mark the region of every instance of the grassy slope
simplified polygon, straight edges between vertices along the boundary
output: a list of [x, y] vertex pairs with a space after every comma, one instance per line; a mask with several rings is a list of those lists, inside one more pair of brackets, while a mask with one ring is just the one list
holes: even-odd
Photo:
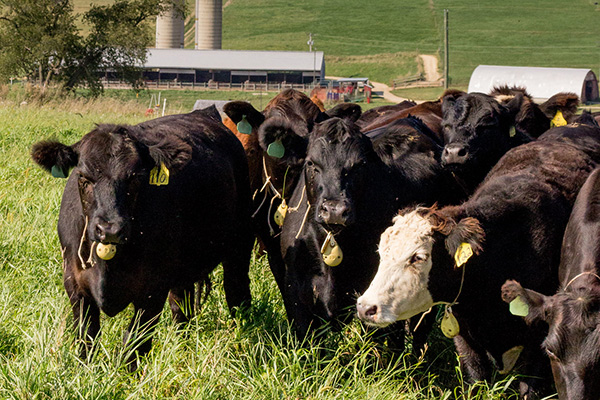
[[[220, 281], [220, 269], [213, 275], [214, 289], [200, 315], [180, 334], [168, 318], [161, 319], [150, 356], [142, 361], [139, 373], [129, 375], [122, 366], [121, 334], [131, 314], [131, 309], [114, 318], [103, 318], [103, 333], [96, 356], [88, 362], [82, 362], [76, 357], [68, 300], [61, 283], [61, 256], [56, 231], [56, 223], [64, 181], [52, 178], [33, 164], [28, 155], [31, 145], [38, 140], [52, 137], [68, 143], [75, 142], [98, 122], [118, 122], [133, 123], [143, 120], [144, 108], [110, 101], [90, 106], [65, 100], [60, 107], [15, 106], [16, 102], [3, 102], [0, 108], [0, 222], [0, 398], [113, 399], [199, 398], [206, 399], [267, 399], [271, 398], [354, 399], [417, 399], [450, 398], [453, 391], [463, 398], [460, 376], [455, 373], [456, 360], [450, 342], [435, 331], [427, 362], [411, 364], [409, 355], [393, 362], [388, 352], [376, 347], [356, 322], [339, 334], [332, 334], [323, 342], [302, 347], [291, 335], [285, 319], [281, 299], [264, 258], [253, 259], [251, 273], [254, 307], [235, 323], [228, 316]], [[511, 379], [475, 389], [480, 394], [471, 398], [505, 399], [512, 391], [504, 388]]]
[[[307, 50], [308, 32], [315, 33], [315, 48], [326, 53], [327, 75], [367, 76], [376, 81], [389, 82], [393, 79], [415, 73], [420, 69], [415, 55], [422, 53], [443, 55], [443, 9], [450, 9], [450, 73], [452, 86], [465, 88], [473, 69], [480, 64], [591, 68], [598, 67], [600, 60], [598, 45], [600, 8], [591, 0], [574, 0], [568, 3], [560, 0], [547, 0], [543, 2], [524, 2], [520, 0], [507, 0], [503, 2], [455, 0], [382, 0], [367, 2], [360, 0], [307, 0], [300, 2], [290, 2], [282, 0], [233, 0], [223, 12], [223, 49]], [[76, 9], [80, 11], [85, 8], [86, 0], [75, 0]]]

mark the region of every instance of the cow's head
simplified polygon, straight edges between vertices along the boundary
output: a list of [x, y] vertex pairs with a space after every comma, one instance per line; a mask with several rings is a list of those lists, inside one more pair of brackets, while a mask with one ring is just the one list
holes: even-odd
[[519, 313], [528, 324], [543, 322], [549, 326], [548, 335], [542, 345], [550, 359], [555, 382], [560, 399], [597, 399], [600, 392], [600, 285], [594, 275], [583, 275], [576, 278], [568, 288], [552, 296], [545, 296], [532, 290], [525, 289], [517, 281], [507, 281], [502, 287], [502, 299], [508, 303], [515, 301], [520, 303], [525, 312]]
[[163, 166], [169, 171], [170, 179], [191, 159], [191, 147], [185, 142], [172, 139], [166, 140], [150, 145], [143, 144], [140, 139], [143, 135], [140, 128], [135, 126], [99, 125], [71, 147], [55, 141], [43, 141], [34, 145], [31, 153], [34, 161], [55, 176], [64, 177], [73, 169], [71, 179], [76, 179], [79, 196], [84, 215], [87, 219], [87, 239], [93, 242], [120, 244], [130, 241], [131, 224], [139, 191], [142, 185], [149, 185], [150, 170]]
[[481, 252], [484, 235], [483, 230], [476, 219], [468, 217], [457, 220], [443, 214], [444, 209], [440, 210], [421, 208], [417, 208], [402, 213], [395, 217], [392, 225], [382, 234], [379, 247], [380, 263], [378, 270], [368, 289], [357, 301], [357, 310], [359, 318], [370, 324], [383, 327], [399, 320], [407, 319], [430, 308], [436, 301], [451, 301], [458, 291], [457, 278], [461, 274], [454, 266], [452, 259], [462, 243], [468, 243], [475, 254]]
[[524, 97], [519, 93], [506, 105], [502, 105], [492, 97], [481, 93], [471, 93], [455, 98], [447, 95], [443, 102], [443, 118], [442, 123], [445, 147], [442, 156], [442, 164], [447, 168], [454, 170], [463, 178], [479, 182], [491, 168], [510, 147], [511, 134], [514, 136], [514, 117]]
[[357, 217], [357, 210], [355, 205], [363, 202], [361, 196], [370, 195], [364, 193], [363, 188], [368, 178], [368, 170], [371, 165], [379, 160], [374, 150], [370, 139], [363, 135], [355, 124], [348, 120], [333, 118], [317, 125], [311, 135], [308, 146], [305, 167], [306, 190], [308, 200], [315, 211], [316, 222], [334, 230], [338, 230], [353, 223]]
[[[524, 87], [503, 85], [494, 87], [490, 94], [493, 97], [501, 104], [509, 107], [519, 107], [515, 114], [514, 125], [517, 130], [527, 134], [533, 138], [538, 137], [550, 128], [550, 122], [551, 118], [547, 118], [545, 114], [540, 107], [533, 100], [533, 98]], [[515, 104], [511, 104], [518, 95], [521, 100]]]

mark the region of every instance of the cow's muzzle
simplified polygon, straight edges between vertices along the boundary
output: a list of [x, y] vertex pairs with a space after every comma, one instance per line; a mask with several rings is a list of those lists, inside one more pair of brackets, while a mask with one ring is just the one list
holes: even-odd
[[318, 216], [319, 222], [329, 225], [336, 225], [347, 226], [352, 222], [353, 214], [349, 202], [345, 199], [340, 200], [324, 200], [319, 209]]
[[442, 155], [442, 163], [445, 165], [460, 165], [465, 164], [469, 156], [469, 152], [467, 146], [463, 144], [457, 143], [453, 143], [445, 146]]
[[92, 232], [94, 240], [98, 242], [104, 243], [121, 244], [126, 241], [126, 230], [124, 226], [121, 222], [109, 221], [103, 220], [102, 218], [98, 218], [96, 222]]

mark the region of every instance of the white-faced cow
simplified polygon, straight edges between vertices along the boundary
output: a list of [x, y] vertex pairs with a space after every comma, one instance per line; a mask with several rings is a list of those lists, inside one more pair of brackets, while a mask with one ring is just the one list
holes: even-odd
[[151, 337], [134, 338], [133, 329], [136, 323], [151, 331], [157, 321], [168, 295], [175, 320], [183, 322], [189, 318], [182, 308], [187, 300], [193, 299], [194, 282], [207, 280], [210, 272], [222, 261], [224, 271], [224, 285], [228, 306], [232, 309], [250, 301], [248, 270], [253, 237], [250, 224], [250, 198], [247, 164], [242, 146], [232, 133], [222, 125], [212, 109], [158, 119], [135, 126], [121, 125], [99, 125], [71, 147], [58, 142], [41, 142], [34, 145], [32, 151], [33, 160], [56, 176], [66, 177], [72, 169], [63, 194], [58, 224], [58, 232], [63, 254], [64, 285], [72, 305], [75, 327], [88, 347], [100, 330], [100, 310], [112, 317], [133, 303], [135, 314], [125, 336], [125, 344], [136, 343], [139, 354], [147, 353], [151, 345]]
[[398, 207], [418, 203], [432, 204], [446, 193], [452, 193], [443, 184], [439, 162], [441, 148], [431, 138], [434, 133], [423, 134], [429, 129], [417, 118], [396, 121], [373, 139], [363, 135], [352, 121], [333, 118], [316, 125], [309, 139], [305, 164], [298, 184], [290, 201], [290, 208], [282, 229], [281, 244], [286, 267], [284, 296], [287, 314], [301, 336], [328, 321], [343, 321], [352, 316], [357, 293], [364, 291], [373, 277], [379, 261], [376, 250], [379, 236], [390, 222]]
[[[490, 379], [492, 372], [490, 357], [501, 366], [505, 352], [523, 345], [524, 376], [520, 388], [522, 396], [532, 395], [550, 374], [548, 362], [540, 347], [544, 333], [526, 326], [524, 322], [512, 316], [498, 294], [506, 279], [516, 279], [534, 290], [550, 292], [557, 286], [556, 267], [560, 258], [560, 244], [577, 192], [596, 165], [592, 157], [575, 144], [556, 141], [530, 142], [510, 150], [492, 170], [471, 198], [460, 206], [449, 206], [441, 209], [431, 208], [406, 209], [394, 219], [394, 224], [383, 233], [379, 247], [381, 261], [377, 273], [366, 292], [356, 302], [360, 319], [377, 326], [385, 326], [401, 319], [405, 319], [427, 310], [438, 302], [451, 304], [451, 310], [459, 326], [447, 322], [448, 334], [453, 335], [463, 371], [470, 380]], [[448, 313], [448, 321], [453, 321]]]
[[502, 288], [502, 298], [506, 303], [525, 304], [523, 312], [516, 314], [523, 316], [529, 325], [543, 323], [549, 326], [548, 334], [542, 345], [550, 360], [557, 390], [561, 400], [573, 399], [584, 400], [598, 399], [600, 392], [600, 169], [596, 169], [589, 177], [579, 193], [564, 235], [559, 272], [560, 290], [553, 296], [546, 296], [533, 290], [525, 289], [515, 280], [507, 281]]

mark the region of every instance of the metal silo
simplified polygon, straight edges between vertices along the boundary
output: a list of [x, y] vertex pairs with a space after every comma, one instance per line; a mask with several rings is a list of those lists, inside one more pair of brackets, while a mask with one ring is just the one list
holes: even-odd
[[175, 0], [176, 6], [170, 10], [166, 11], [157, 17], [156, 28], [156, 48], [184, 48], [184, 29], [183, 0]]
[[221, 49], [222, 45], [222, 0], [196, 0], [196, 26], [195, 49]]

